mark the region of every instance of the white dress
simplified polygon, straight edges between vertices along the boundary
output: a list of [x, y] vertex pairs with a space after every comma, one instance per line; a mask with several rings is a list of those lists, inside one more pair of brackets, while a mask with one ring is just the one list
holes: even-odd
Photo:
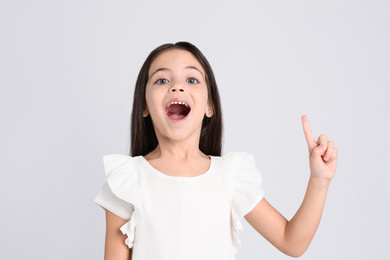
[[211, 161], [210, 167], [206, 173], [193, 177], [179, 177], [166, 175], [152, 167], [145, 158], [141, 156], [133, 157], [116, 154], [102, 156], [107, 177], [106, 182], [96, 198], [95, 202], [118, 216], [129, 221], [119, 229], [127, 236], [126, 243], [129, 248], [133, 247], [133, 260], [190, 260], [194, 259], [234, 260], [240, 245], [238, 231], [243, 228], [241, 222], [242, 218], [253, 209], [263, 197], [262, 181], [260, 173], [256, 167], [253, 155], [245, 153], [230, 153], [220, 157], [210, 155]]

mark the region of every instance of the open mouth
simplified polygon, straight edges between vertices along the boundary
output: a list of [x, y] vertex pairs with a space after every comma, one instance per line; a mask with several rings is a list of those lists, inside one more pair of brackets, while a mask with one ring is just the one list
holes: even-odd
[[174, 120], [180, 120], [185, 118], [189, 113], [191, 109], [185, 102], [178, 102], [174, 101], [176, 102], [171, 102], [167, 105], [166, 110], [168, 117]]

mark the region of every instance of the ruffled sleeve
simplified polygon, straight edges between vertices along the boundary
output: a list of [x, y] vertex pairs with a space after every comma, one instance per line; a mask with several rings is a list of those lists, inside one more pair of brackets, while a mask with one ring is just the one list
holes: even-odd
[[140, 222], [142, 218], [140, 207], [140, 203], [137, 172], [134, 169], [134, 158], [125, 155], [113, 154], [103, 156], [103, 161], [107, 180], [103, 187], [97, 196], [95, 202], [102, 207], [110, 211], [120, 217], [129, 220], [127, 223], [120, 228], [121, 232], [127, 235], [128, 237], [125, 242], [130, 249], [134, 244], [134, 236], [135, 228]]
[[241, 221], [247, 213], [248, 214], [264, 196], [264, 191], [262, 187], [262, 178], [260, 172], [256, 167], [254, 157], [252, 154], [244, 153], [230, 153], [223, 156], [222, 158], [227, 168], [231, 172], [232, 178], [232, 187], [233, 191], [232, 200], [232, 208], [231, 212], [232, 222], [233, 255], [236, 255], [241, 244], [239, 237], [239, 230], [243, 229]]

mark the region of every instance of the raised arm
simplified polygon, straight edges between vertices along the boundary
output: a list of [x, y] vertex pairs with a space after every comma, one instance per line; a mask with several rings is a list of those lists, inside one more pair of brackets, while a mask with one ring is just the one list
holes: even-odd
[[131, 260], [131, 251], [125, 243], [126, 235], [123, 235], [121, 231], [120, 232], [120, 227], [124, 225], [128, 220], [123, 219], [117, 216], [111, 212], [105, 209], [106, 215], [106, 230], [105, 249], [105, 253], [104, 260]]
[[245, 216], [246, 220], [264, 237], [277, 248], [284, 253], [291, 256], [297, 257], [303, 254], [310, 244], [319, 225], [324, 206], [329, 184], [335, 173], [337, 162], [337, 151], [332, 141], [328, 141], [326, 135], [322, 135], [315, 141], [306, 116], [302, 116], [302, 120], [303, 128], [308, 146], [310, 166], [311, 173], [304, 199], [300, 207], [292, 219], [289, 221], [285, 218], [264, 199], [260, 201], [252, 211]]

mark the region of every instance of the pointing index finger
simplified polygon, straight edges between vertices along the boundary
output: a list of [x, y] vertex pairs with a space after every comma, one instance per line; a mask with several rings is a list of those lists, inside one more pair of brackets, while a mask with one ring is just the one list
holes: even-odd
[[318, 145], [312, 133], [307, 117], [304, 114], [301, 119], [302, 119], [303, 130], [305, 135], [306, 140], [310, 151], [316, 147], [318, 146]]

